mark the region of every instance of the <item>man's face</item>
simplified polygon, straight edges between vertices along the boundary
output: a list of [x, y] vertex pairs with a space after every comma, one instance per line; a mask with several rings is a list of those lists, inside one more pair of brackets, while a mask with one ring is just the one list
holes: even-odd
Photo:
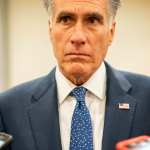
[[87, 81], [90, 77], [96, 70], [101, 64], [104, 59], [107, 52], [108, 47], [112, 40], [114, 32], [115, 27], [115, 23], [109, 23], [108, 11], [108, 7], [107, 0], [54, 0], [54, 6], [52, 18], [50, 24], [50, 34], [54, 50], [54, 53], [58, 63], [61, 72], [71, 81], [75, 84], [80, 85]]

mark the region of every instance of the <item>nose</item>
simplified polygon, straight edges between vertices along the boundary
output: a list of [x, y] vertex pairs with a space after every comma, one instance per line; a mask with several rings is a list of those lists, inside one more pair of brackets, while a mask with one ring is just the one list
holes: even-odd
[[84, 30], [82, 25], [80, 24], [76, 24], [76, 26], [75, 26], [71, 36], [70, 39], [71, 44], [75, 46], [80, 46], [85, 45], [86, 41], [86, 34]]

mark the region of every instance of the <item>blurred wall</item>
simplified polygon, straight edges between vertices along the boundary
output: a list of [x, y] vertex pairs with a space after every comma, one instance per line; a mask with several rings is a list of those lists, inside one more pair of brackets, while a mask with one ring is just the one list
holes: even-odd
[[52, 53], [48, 34], [48, 18], [47, 14], [44, 9], [42, 1], [38, 0], [8, 0], [8, 30], [9, 34], [8, 38], [9, 52], [9, 62], [10, 68], [9, 81], [9, 86], [12, 86], [22, 82], [36, 78], [44, 74], [47, 74], [52, 67], [54, 63], [54, 59], [51, 57]]
[[6, 41], [7, 41], [6, 38], [6, 4], [5, 0], [0, 0], [0, 92], [2, 88], [3, 89], [7, 88], [8, 82], [8, 68], [7, 63], [8, 65], [7, 59], [8, 61], [7, 56]]
[[3, 42], [2, 37], [3, 39], [3, 32], [2, 34], [3, 28], [3, 23], [2, 25], [3, 19], [3, 13], [2, 15], [3, 9], [2, 11], [3, 6], [3, 2], [1, 0], [0, 3], [0, 88], [3, 88], [3, 83], [4, 85], [3, 80], [4, 80], [3, 77], [3, 63], [2, 59], [3, 53]]
[[137, 72], [143, 74], [150, 75], [150, 23], [150, 0], [122, 0], [123, 4], [121, 8], [118, 13], [117, 20], [116, 33], [115, 37], [114, 42], [108, 54], [108, 60], [116, 67], [124, 69], [128, 71]]
[[[46, 74], [51, 70], [55, 63], [55, 59], [54, 59], [51, 46], [49, 41], [48, 30], [48, 17], [43, 7], [41, 0], [7, 0], [7, 47], [9, 53], [8, 57], [9, 69], [9, 77], [7, 77], [9, 84], [7, 88], [26, 81], [40, 76]], [[117, 19], [116, 33], [113, 44], [110, 49], [108, 54], [107, 59], [112, 65], [118, 68], [139, 73], [144, 74], [150, 75], [150, 24], [150, 0], [124, 0], [123, 4], [118, 13]]]

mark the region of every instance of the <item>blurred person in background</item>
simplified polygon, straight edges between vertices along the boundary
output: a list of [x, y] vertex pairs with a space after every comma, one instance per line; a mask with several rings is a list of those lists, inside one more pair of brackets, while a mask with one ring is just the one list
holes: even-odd
[[114, 150], [117, 142], [124, 139], [144, 134], [150, 134], [150, 118], [148, 114], [150, 114], [150, 78], [145, 76], [117, 70], [112, 67], [104, 60], [109, 47], [113, 40], [116, 24], [115, 17], [121, 0], [43, 0], [49, 16], [49, 32], [55, 56], [57, 60], [57, 65], [48, 75], [12, 88], [0, 94], [0, 131], [13, 135], [13, 143], [9, 145], [8, 150], [92, 150]]

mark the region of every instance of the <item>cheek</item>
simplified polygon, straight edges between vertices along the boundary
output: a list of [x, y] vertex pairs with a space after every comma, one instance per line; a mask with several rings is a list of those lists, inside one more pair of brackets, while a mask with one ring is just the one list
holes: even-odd
[[59, 31], [61, 30], [56, 28], [57, 29], [53, 30], [51, 34], [52, 34], [52, 41], [55, 47], [58, 46], [59, 46], [60, 42], [57, 41], [62, 41], [63, 38], [62, 37], [63, 34]]
[[63, 38], [64, 40], [63, 35], [63, 33], [59, 30], [61, 29], [55, 29], [55, 30], [51, 32], [51, 38], [54, 52], [55, 56], [58, 60], [61, 60], [63, 56], [64, 46], [65, 46], [64, 42]]
[[107, 32], [106, 32], [102, 31], [104, 32], [99, 32], [92, 37], [93, 41], [92, 39], [91, 46], [94, 48], [92, 48], [95, 52], [94, 58], [97, 63], [99, 63], [100, 60], [101, 62], [104, 58], [107, 52], [108, 46], [108, 36]]
[[99, 51], [105, 51], [106, 50], [108, 46], [107, 47], [108, 43], [109, 35], [108, 31], [104, 29], [105, 30], [100, 30], [95, 36], [95, 41], [92, 43], [97, 47], [95, 48]]

